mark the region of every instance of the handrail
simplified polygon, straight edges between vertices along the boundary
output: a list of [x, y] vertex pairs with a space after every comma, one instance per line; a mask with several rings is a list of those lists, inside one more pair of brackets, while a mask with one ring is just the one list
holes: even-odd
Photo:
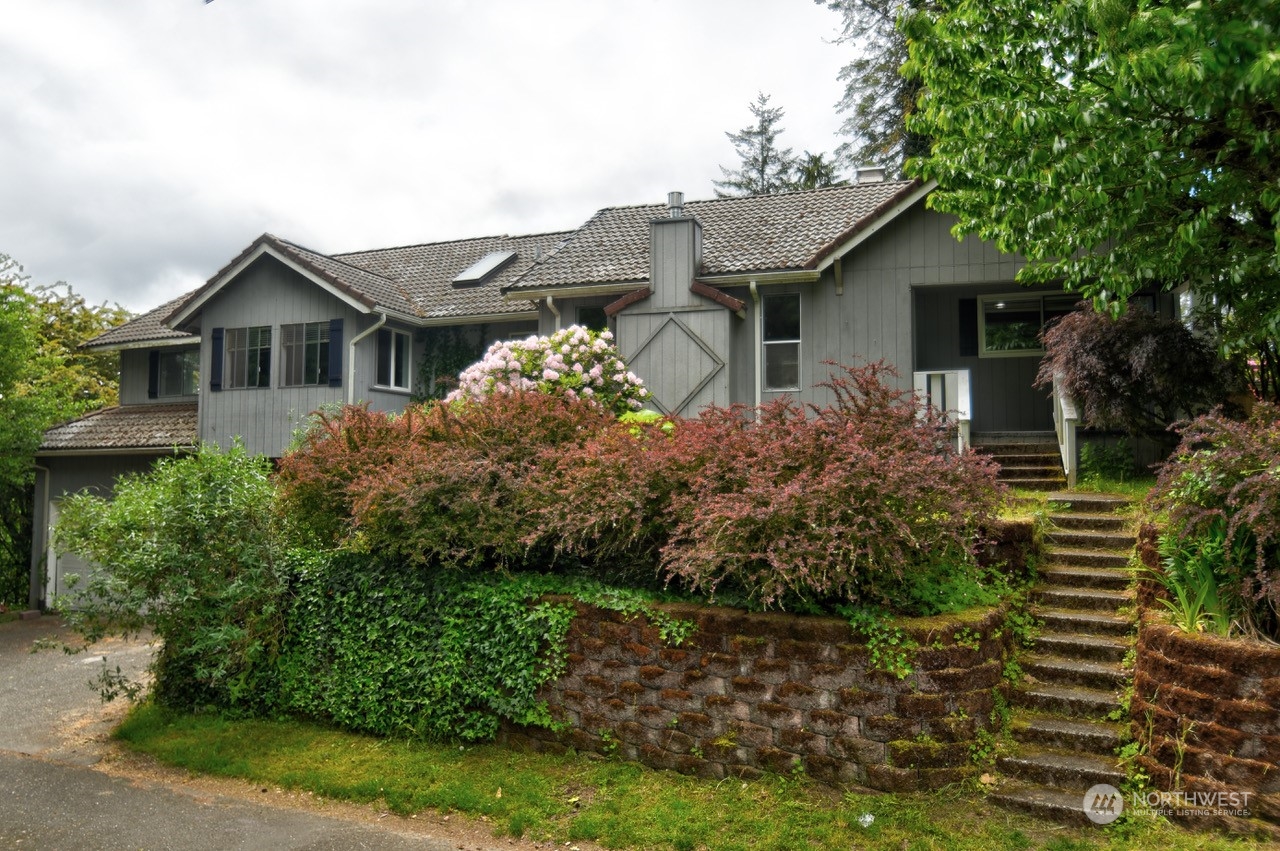
[[970, 445], [972, 400], [970, 391], [969, 370], [965, 369], [948, 370], [925, 370], [912, 373], [915, 394], [930, 406], [942, 412], [956, 427], [956, 450], [963, 453]]
[[1067, 394], [1060, 374], [1055, 374], [1053, 381], [1053, 407], [1054, 425], [1065, 474], [1069, 488], [1075, 488], [1077, 477], [1077, 431], [1079, 418], [1076, 404]]

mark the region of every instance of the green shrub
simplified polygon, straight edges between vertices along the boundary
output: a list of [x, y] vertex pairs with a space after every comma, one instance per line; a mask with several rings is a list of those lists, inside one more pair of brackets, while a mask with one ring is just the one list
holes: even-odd
[[92, 639], [114, 630], [132, 632], [149, 626], [164, 641], [153, 665], [155, 699], [165, 705], [185, 709], [216, 708], [243, 711], [261, 710], [271, 694], [275, 660], [284, 632], [284, 580], [272, 523], [273, 490], [269, 462], [236, 446], [225, 452], [208, 445], [192, 456], [159, 460], [151, 473], [122, 477], [109, 501], [83, 492], [64, 500], [55, 538], [60, 549], [84, 556], [98, 565], [87, 582], [73, 589], [69, 614], [73, 626]]

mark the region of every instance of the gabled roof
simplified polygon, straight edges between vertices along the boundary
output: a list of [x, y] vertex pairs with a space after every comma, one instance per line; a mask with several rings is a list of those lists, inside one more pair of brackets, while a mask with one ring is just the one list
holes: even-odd
[[118, 450], [163, 450], [194, 447], [197, 443], [197, 403], [134, 405], [102, 409], [46, 430], [39, 454], [64, 452]]
[[[165, 324], [177, 328], [197, 313], [203, 305], [259, 258], [270, 255], [363, 313], [391, 313], [408, 321], [476, 317], [535, 312], [533, 304], [513, 304], [502, 301], [501, 286], [533, 265], [537, 257], [558, 245], [568, 233], [553, 233], [514, 237], [499, 236], [327, 255], [270, 234], [263, 234], [200, 288], [179, 301], [166, 315]], [[482, 285], [464, 288], [451, 286], [453, 277], [486, 255], [496, 251], [514, 251], [518, 256]]]
[[170, 345], [199, 344], [199, 337], [166, 327], [162, 322], [182, 301], [193, 294], [187, 293], [109, 330], [82, 344], [81, 348], [105, 351], [146, 347], [150, 348]]
[[[571, 231], [520, 236], [493, 236], [411, 246], [338, 254], [335, 259], [400, 283], [414, 299], [420, 318], [426, 320], [523, 312], [536, 313], [536, 306], [527, 302], [507, 302], [502, 299], [502, 289], [527, 271], [570, 236]], [[455, 286], [452, 281], [458, 274], [489, 254], [513, 250], [517, 256], [477, 286]]]
[[[853, 235], [922, 187], [917, 181], [884, 181], [777, 195], [738, 197], [684, 203], [684, 214], [695, 217], [702, 226], [702, 277], [816, 269], [821, 260]], [[664, 204], [603, 208], [575, 232], [561, 248], [505, 288], [512, 297], [551, 288], [635, 284], [647, 281], [650, 273], [650, 222], [668, 215]]]

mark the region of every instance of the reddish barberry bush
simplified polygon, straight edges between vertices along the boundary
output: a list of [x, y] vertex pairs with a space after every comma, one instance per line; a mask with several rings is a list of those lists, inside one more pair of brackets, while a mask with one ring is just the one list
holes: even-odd
[[1181, 441], [1173, 456], [1160, 468], [1157, 484], [1149, 496], [1150, 507], [1168, 514], [1168, 535], [1178, 539], [1205, 539], [1225, 530], [1224, 562], [1218, 575], [1226, 581], [1225, 592], [1244, 603], [1247, 628], [1274, 639], [1280, 639], [1280, 406], [1259, 402], [1246, 422], [1232, 420], [1215, 411], [1179, 427]]
[[673, 492], [672, 511], [676, 525], [662, 554], [662, 571], [672, 580], [709, 594], [728, 587], [767, 606], [788, 600], [872, 603], [900, 611], [907, 607], [897, 590], [912, 582], [913, 573], [937, 572], [939, 568], [975, 569], [980, 528], [992, 520], [1003, 493], [989, 459], [971, 453], [957, 454], [951, 449], [945, 421], [923, 408], [911, 393], [894, 389], [885, 379], [893, 371], [881, 363], [845, 368], [825, 385], [837, 400], [831, 407], [805, 412], [783, 400], [759, 409], [750, 423], [741, 410], [710, 411], [703, 416], [704, 442], [713, 447], [692, 474], [688, 489]]

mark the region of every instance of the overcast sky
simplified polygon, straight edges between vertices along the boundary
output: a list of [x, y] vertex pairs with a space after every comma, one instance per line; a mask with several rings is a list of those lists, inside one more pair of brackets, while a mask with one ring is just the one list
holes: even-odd
[[664, 202], [667, 190], [681, 190], [691, 199], [711, 197], [720, 166], [738, 164], [724, 131], [746, 127], [757, 90], [785, 109], [783, 146], [829, 152], [838, 144], [838, 70], [851, 58], [850, 47], [833, 44], [840, 17], [810, 0], [213, 0], [0, 0], [0, 251], [21, 262], [36, 283], [67, 282], [93, 302], [114, 301], [141, 312], [205, 281], [265, 230], [327, 253], [498, 234], [516, 234], [575, 228], [601, 206]]

